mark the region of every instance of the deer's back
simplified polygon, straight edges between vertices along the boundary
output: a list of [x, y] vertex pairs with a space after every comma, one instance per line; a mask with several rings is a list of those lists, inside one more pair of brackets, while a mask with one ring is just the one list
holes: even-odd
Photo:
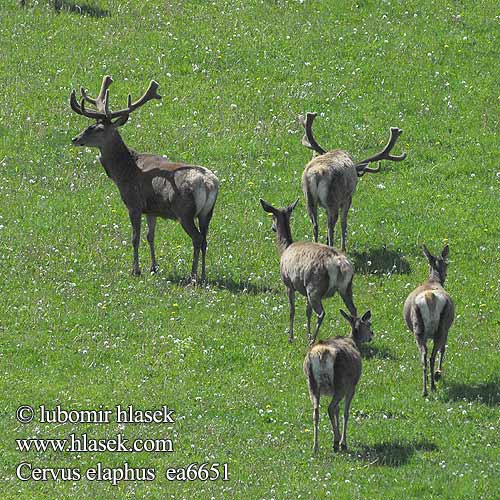
[[161, 156], [146, 154], [137, 154], [136, 163], [142, 173], [142, 179], [143, 193], [146, 200], [145, 212], [154, 213], [170, 218], [177, 218], [180, 211], [189, 213], [195, 216], [210, 211], [215, 203], [218, 191], [218, 180], [214, 173], [205, 167], [172, 162]]
[[302, 178], [302, 188], [306, 196], [325, 208], [336, 204], [339, 205], [348, 200], [354, 194], [358, 180], [356, 169], [351, 158], [346, 152], [339, 150], [334, 150], [313, 158], [305, 167]]
[[308, 287], [312, 287], [325, 297], [331, 296], [339, 289], [344, 290], [352, 279], [354, 272], [353, 266], [346, 256], [333, 248], [322, 244], [310, 242], [294, 242], [283, 253], [281, 257], [280, 269], [282, 278], [285, 284], [302, 294], [306, 296]]
[[404, 316], [406, 324], [411, 331], [414, 331], [416, 325], [420, 325], [426, 339], [435, 335], [441, 322], [444, 321], [446, 329], [450, 327], [454, 319], [454, 304], [450, 296], [439, 283], [433, 282], [425, 282], [410, 293], [405, 302], [404, 307]]
[[320, 395], [330, 395], [337, 394], [341, 396], [349, 389], [355, 387], [361, 377], [362, 367], [361, 355], [357, 347], [352, 339], [348, 337], [335, 337], [317, 343], [311, 347], [304, 361], [304, 372], [307, 377], [312, 376]]

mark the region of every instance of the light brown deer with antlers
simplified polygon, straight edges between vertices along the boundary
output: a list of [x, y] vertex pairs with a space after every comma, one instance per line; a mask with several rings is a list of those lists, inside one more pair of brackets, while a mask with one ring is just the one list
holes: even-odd
[[302, 178], [302, 187], [306, 200], [309, 217], [313, 225], [314, 239], [318, 242], [318, 223], [317, 210], [318, 204], [326, 209], [328, 217], [328, 230], [327, 245], [333, 246], [334, 228], [341, 212], [341, 250], [346, 252], [347, 224], [347, 216], [357, 184], [358, 178], [368, 172], [372, 173], [379, 172], [380, 167], [370, 169], [369, 164], [380, 160], [403, 161], [406, 157], [406, 153], [396, 156], [389, 154], [403, 130], [394, 127], [390, 128], [390, 140], [381, 152], [359, 162], [355, 163], [347, 152], [340, 150], [327, 151], [320, 146], [315, 139], [312, 132], [312, 125], [317, 113], [307, 113], [306, 118], [299, 116], [299, 120], [305, 130], [305, 134], [302, 139], [302, 144], [316, 152], [319, 156], [314, 157], [305, 167]]
[[[202, 267], [201, 280], [205, 280], [206, 271], [205, 266], [208, 230], [218, 192], [218, 179], [210, 170], [204, 167], [171, 162], [162, 156], [137, 152], [128, 147], [122, 139], [117, 129], [126, 123], [131, 113], [150, 100], [162, 98], [157, 92], [159, 84], [153, 80], [144, 95], [134, 103], [129, 94], [127, 107], [118, 111], [110, 111], [109, 106], [109, 87], [113, 81], [110, 76], [104, 76], [98, 98], [90, 98], [82, 87], [80, 104], [73, 89], [70, 98], [70, 104], [73, 111], [80, 115], [97, 120], [80, 134], [72, 139], [73, 145], [98, 147], [100, 151], [100, 161], [109, 177], [114, 181], [128, 210], [133, 232], [132, 241], [134, 255], [132, 275], [140, 275], [138, 253], [142, 213], [146, 215], [148, 227], [147, 237], [151, 254], [151, 272], [156, 272], [157, 268], [154, 244], [156, 217], [178, 220], [187, 234], [191, 237], [193, 246], [192, 280], [196, 281], [200, 249], [202, 254]], [[85, 102], [92, 104], [96, 109], [86, 109]], [[194, 220], [198, 219], [199, 229]]]

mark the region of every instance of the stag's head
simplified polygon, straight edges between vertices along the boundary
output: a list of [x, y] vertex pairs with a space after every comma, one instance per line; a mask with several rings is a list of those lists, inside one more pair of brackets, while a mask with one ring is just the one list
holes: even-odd
[[423, 252], [428, 260], [429, 264], [430, 279], [437, 279], [443, 286], [447, 277], [447, 273], [449, 250], [449, 246], [447, 243], [442, 250], [441, 256], [436, 256], [432, 255], [425, 245], [423, 245]]
[[[111, 111], [109, 107], [109, 87], [113, 82], [111, 76], [107, 75], [103, 79], [100, 91], [97, 97], [93, 98], [88, 95], [82, 86], [81, 91], [81, 101], [78, 103], [75, 90], [73, 90], [70, 96], [70, 106], [74, 112], [83, 116], [96, 120], [96, 122], [89, 126], [78, 135], [72, 139], [72, 143], [77, 146], [83, 146], [102, 147], [109, 143], [117, 132], [117, 128], [125, 124], [128, 120], [130, 114], [148, 101], [154, 99], [161, 99], [161, 97], [157, 92], [159, 84], [152, 79], [146, 93], [138, 100], [133, 103], [129, 93], [127, 107], [121, 110], [115, 111]], [[89, 103], [96, 109], [86, 109], [85, 102]]]

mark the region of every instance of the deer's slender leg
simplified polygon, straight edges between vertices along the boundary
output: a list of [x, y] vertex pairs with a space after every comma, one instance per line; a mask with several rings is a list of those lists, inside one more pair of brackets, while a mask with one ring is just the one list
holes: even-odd
[[313, 226], [314, 241], [317, 243], [318, 241], [318, 225], [317, 208], [317, 204], [311, 199], [309, 195], [307, 197], [307, 207], [310, 220]]
[[341, 210], [341, 232], [342, 230], [341, 239], [341, 249], [344, 253], [346, 251], [347, 229], [347, 224], [348, 212], [353, 198], [349, 198], [349, 199], [346, 203], [342, 205]]
[[195, 283], [197, 279], [197, 272], [199, 259], [199, 255], [202, 244], [202, 236], [200, 232], [196, 226], [193, 219], [187, 218], [180, 221], [183, 228], [190, 237], [191, 237], [193, 245], [193, 259], [191, 277]]
[[311, 323], [312, 307], [307, 299], [306, 311], [307, 323], [308, 340], [309, 339], [310, 341], [311, 337]]
[[318, 332], [325, 315], [324, 309], [321, 301], [321, 297], [316, 290], [312, 289], [307, 290], [307, 297], [310, 305], [317, 315], [317, 321], [315, 330], [312, 339], [309, 339], [311, 344], [316, 340]]
[[428, 393], [427, 392], [427, 347], [424, 340], [417, 339], [417, 344], [421, 353], [421, 360], [423, 368], [423, 387], [422, 394], [425, 398], [426, 397]]
[[348, 285], [344, 290], [339, 289], [339, 293], [344, 303], [348, 309], [352, 316], [357, 316], [357, 311], [353, 301], [352, 282], [352, 278]]
[[339, 419], [339, 405], [341, 398], [338, 394], [335, 394], [328, 408], [328, 411], [331, 423], [334, 436], [333, 445], [334, 451], [339, 451], [339, 443], [341, 438], [338, 425]]
[[354, 387], [350, 392], [346, 393], [345, 400], [343, 419], [343, 423], [342, 436], [340, 443], [341, 449], [346, 450], [347, 448], [347, 429], [349, 414], [350, 406], [352, 399], [354, 395]]
[[140, 241], [141, 219], [141, 212], [136, 210], [129, 210], [129, 216], [132, 227], [132, 240], [134, 260], [133, 261], [132, 275], [139, 276], [141, 273], [139, 265], [139, 245]]
[[154, 240], [155, 238], [156, 216], [152, 215], [146, 215], [148, 229], [147, 232], [147, 238], [150, 248], [151, 260], [151, 264], [150, 273], [156, 273], [158, 269], [155, 254]]
[[439, 345], [435, 342], [433, 346], [433, 347], [430, 359], [430, 365], [431, 385], [431, 391], [435, 391], [435, 377], [434, 372], [435, 360], [437, 353], [439, 349]]
[[288, 339], [289, 343], [293, 342], [294, 335], [293, 334], [293, 330], [295, 311], [295, 292], [293, 288], [289, 287], [288, 286], [287, 291], [289, 301], [290, 313], [290, 322], [289, 337]]
[[200, 231], [202, 238], [201, 246], [202, 258], [202, 266], [201, 281], [204, 282], [206, 278], [206, 260], [207, 242], [207, 238], [209, 227], [210, 222], [213, 214], [213, 209], [205, 216], [199, 216], [199, 223]]
[[317, 454], [318, 448], [318, 438], [319, 416], [319, 397], [315, 397], [313, 403], [313, 413], [314, 435], [314, 439], [313, 452]]
[[445, 352], [446, 346], [447, 345], [443, 345], [440, 350], [439, 353], [438, 369], [437, 370], [435, 373], [435, 379], [436, 381], [440, 379], [441, 378], [442, 370], [442, 364]]
[[334, 229], [338, 219], [338, 207], [336, 206], [328, 209], [328, 234], [327, 243], [328, 245], [333, 247]]

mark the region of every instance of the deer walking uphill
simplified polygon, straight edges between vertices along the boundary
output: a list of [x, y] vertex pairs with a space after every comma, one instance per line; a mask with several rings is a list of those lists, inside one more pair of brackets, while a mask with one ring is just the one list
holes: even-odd
[[372, 173], [379, 172], [380, 166], [370, 169], [369, 164], [380, 160], [403, 161], [406, 157], [406, 153], [399, 156], [389, 154], [403, 130], [394, 127], [390, 129], [390, 140], [382, 151], [355, 164], [347, 152], [340, 150], [327, 151], [320, 146], [315, 139], [312, 132], [312, 125], [317, 113], [307, 113], [306, 118], [299, 116], [299, 120], [305, 130], [305, 134], [302, 139], [302, 144], [316, 152], [319, 156], [314, 157], [305, 167], [302, 178], [302, 187], [306, 200], [309, 217], [313, 225], [314, 239], [318, 242], [318, 220], [317, 209], [318, 205], [326, 209], [328, 217], [328, 228], [327, 245], [333, 246], [334, 229], [341, 211], [341, 251], [346, 252], [347, 226], [347, 218], [359, 177], [368, 172]]
[[[178, 220], [185, 231], [192, 239], [193, 248], [192, 279], [196, 281], [198, 268], [200, 249], [202, 254], [202, 268], [201, 279], [205, 281], [206, 265], [207, 235], [218, 192], [218, 179], [210, 170], [204, 167], [171, 162], [162, 156], [137, 152], [126, 146], [117, 129], [126, 123], [131, 113], [150, 100], [162, 98], [157, 92], [159, 84], [155, 81], [151, 82], [145, 94], [138, 100], [134, 102], [128, 96], [128, 107], [118, 111], [109, 111], [109, 87], [113, 81], [110, 76], [104, 76], [98, 98], [91, 98], [81, 87], [81, 103], [77, 102], [75, 91], [71, 92], [70, 103], [73, 112], [97, 121], [72, 140], [73, 145], [98, 147], [100, 151], [100, 161], [108, 175], [118, 187], [122, 199], [128, 210], [132, 228], [132, 242], [134, 255], [132, 275], [140, 275], [138, 251], [139, 245], [142, 213], [146, 215], [148, 230], [147, 235], [151, 256], [151, 272], [156, 272], [157, 268], [154, 243], [156, 222], [157, 217]], [[92, 104], [97, 110], [86, 109], [85, 102]], [[195, 219], [199, 221], [196, 227]]]
[[[351, 324], [351, 333], [349, 337], [337, 337], [319, 342], [311, 347], [305, 358], [303, 365], [304, 373], [307, 379], [310, 397], [313, 408], [314, 438], [314, 453], [318, 452], [319, 404], [321, 395], [326, 395], [332, 397], [328, 410], [334, 436], [334, 451], [339, 451], [339, 444], [342, 449], [347, 449], [347, 428], [350, 406], [358, 382], [361, 376], [362, 364], [359, 346], [362, 342], [370, 342], [373, 336], [371, 328], [371, 312], [367, 311], [362, 318], [350, 316], [341, 310], [341, 314]], [[343, 420], [342, 437], [339, 431], [339, 404], [345, 396], [345, 402]]]
[[[356, 315], [356, 310], [352, 295], [352, 281], [354, 273], [353, 266], [345, 255], [330, 247], [321, 244], [309, 242], [293, 242], [290, 227], [290, 219], [292, 211], [296, 207], [298, 200], [286, 208], [278, 209], [261, 199], [259, 199], [264, 210], [273, 215], [273, 229], [277, 234], [277, 245], [281, 256], [280, 265], [281, 277], [287, 288], [290, 308], [290, 319], [289, 342], [293, 342], [293, 330], [295, 311], [295, 291], [307, 297], [306, 315], [309, 341], [314, 343], [325, 314], [321, 299], [333, 296], [337, 290], [351, 314]], [[311, 338], [311, 317], [313, 309], [317, 316], [317, 321], [314, 334]]]
[[[445, 246], [440, 257], [433, 256], [424, 245], [423, 251], [429, 262], [430, 268], [429, 279], [410, 293], [405, 302], [403, 312], [406, 324], [414, 334], [417, 345], [420, 351], [423, 368], [423, 397], [427, 396], [427, 348], [426, 343], [428, 339], [433, 339], [433, 348], [430, 360], [431, 382], [431, 390], [435, 390], [435, 382], [441, 377], [442, 364], [446, 346], [448, 331], [454, 320], [454, 304], [450, 296], [443, 288], [447, 273], [447, 260], [449, 253], [449, 246]], [[438, 370], [434, 373], [435, 358], [439, 350], [439, 359]]]

